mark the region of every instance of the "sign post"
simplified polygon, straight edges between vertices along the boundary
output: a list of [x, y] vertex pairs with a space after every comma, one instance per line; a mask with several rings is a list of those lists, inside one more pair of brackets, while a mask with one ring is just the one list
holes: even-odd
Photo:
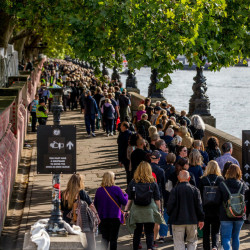
[[243, 179], [249, 187], [250, 183], [250, 130], [243, 130], [242, 133], [242, 165]]
[[53, 102], [52, 107], [54, 126], [38, 126], [37, 135], [37, 172], [45, 174], [53, 173], [52, 184], [52, 207], [51, 216], [48, 222], [46, 229], [50, 236], [67, 236], [68, 234], [66, 230], [61, 216], [60, 205], [61, 200], [60, 193], [60, 173], [70, 174], [76, 172], [76, 126], [60, 126], [60, 113], [62, 112], [63, 108], [61, 104], [62, 88], [56, 85], [48, 89], [50, 90], [53, 95]]

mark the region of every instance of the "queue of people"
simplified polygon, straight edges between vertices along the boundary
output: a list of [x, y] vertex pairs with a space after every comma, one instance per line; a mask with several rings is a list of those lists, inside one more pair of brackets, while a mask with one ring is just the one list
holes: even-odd
[[[198, 237], [203, 230], [203, 249], [208, 250], [218, 250], [220, 238], [224, 250], [239, 249], [239, 233], [244, 222], [248, 223], [249, 208], [245, 211], [249, 194], [247, 185], [243, 181], [239, 162], [232, 156], [233, 150], [232, 143], [228, 142], [224, 143], [220, 150], [218, 138], [211, 136], [204, 147], [203, 141], [205, 125], [201, 117], [196, 114], [189, 119], [183, 110], [179, 116], [173, 106], [164, 101], [158, 101], [154, 108], [149, 98], [139, 105], [138, 110], [132, 120], [130, 110], [131, 102], [130, 97], [120, 83], [115, 81], [102, 83], [94, 76], [92, 70], [69, 68], [70, 64], [62, 64], [58, 63], [46, 66], [50, 72], [50, 78], [44, 73], [42, 82], [54, 84], [60, 76], [56, 73], [60, 71], [67, 75], [71, 75], [77, 82], [67, 81], [69, 76], [61, 78], [64, 91], [64, 108], [74, 110], [79, 100], [80, 112], [84, 112], [87, 137], [96, 137], [95, 130], [102, 128], [107, 136], [113, 136], [119, 131], [117, 140], [119, 165], [125, 169], [127, 184], [127, 189], [123, 190], [115, 184], [115, 174], [109, 171], [104, 173], [102, 181], [93, 201], [84, 190], [83, 180], [81, 176], [76, 174], [71, 177], [65, 190], [62, 194], [62, 204], [61, 208], [64, 220], [71, 224], [80, 223], [68, 216], [75, 209], [74, 205], [77, 200], [85, 201], [98, 225], [99, 231], [102, 236], [102, 248], [116, 250], [120, 226], [126, 222], [128, 229], [133, 235], [133, 250], [141, 249], [141, 236], [145, 234], [147, 249], [156, 249], [158, 245], [164, 243], [169, 234], [173, 240], [175, 250], [186, 250], [185, 242], [188, 250], [197, 248]], [[46, 104], [52, 96], [44, 90], [38, 92], [30, 107], [32, 118], [32, 131], [35, 131], [36, 118], [40, 125], [46, 125], [48, 114]], [[91, 229], [86, 233], [89, 249], [96, 249], [95, 236], [97, 227], [88, 227]]]

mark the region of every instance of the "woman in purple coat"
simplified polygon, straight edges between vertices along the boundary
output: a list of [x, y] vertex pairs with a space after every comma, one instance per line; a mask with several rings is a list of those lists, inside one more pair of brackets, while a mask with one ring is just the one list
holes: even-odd
[[110, 171], [104, 173], [101, 185], [101, 187], [97, 189], [94, 202], [96, 208], [101, 221], [99, 228], [100, 232], [102, 235], [102, 243], [103, 249], [108, 249], [108, 245], [110, 242], [110, 250], [117, 250], [117, 241], [119, 232], [120, 224], [124, 222], [123, 213], [121, 209], [121, 205], [126, 205], [128, 200], [128, 195], [117, 186], [115, 186], [115, 174]]

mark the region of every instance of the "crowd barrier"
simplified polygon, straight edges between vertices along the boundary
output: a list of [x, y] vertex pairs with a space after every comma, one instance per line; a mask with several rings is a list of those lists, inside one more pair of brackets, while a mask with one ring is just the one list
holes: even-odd
[[18, 76], [13, 76], [9, 78], [9, 82], [11, 83], [8, 88], [0, 88], [0, 234], [4, 225], [4, 221], [8, 208], [9, 200], [11, 196], [12, 190], [14, 184], [17, 171], [26, 134], [29, 115], [27, 108], [29, 104], [34, 98], [40, 79], [42, 66], [45, 60], [44, 58], [30, 75], [26, 71], [26, 75]]

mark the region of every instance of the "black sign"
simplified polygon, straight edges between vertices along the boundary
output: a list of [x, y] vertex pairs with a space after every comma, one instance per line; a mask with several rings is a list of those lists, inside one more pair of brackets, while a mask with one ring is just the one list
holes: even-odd
[[243, 130], [242, 133], [242, 166], [243, 178], [246, 182], [247, 185], [249, 185], [250, 181], [250, 130]]
[[74, 125], [70, 125], [54, 126], [45, 125], [43, 126], [38, 126], [37, 133], [37, 173], [46, 174], [52, 173], [55, 174], [63, 173], [64, 174], [71, 174], [76, 172], [76, 128]]

